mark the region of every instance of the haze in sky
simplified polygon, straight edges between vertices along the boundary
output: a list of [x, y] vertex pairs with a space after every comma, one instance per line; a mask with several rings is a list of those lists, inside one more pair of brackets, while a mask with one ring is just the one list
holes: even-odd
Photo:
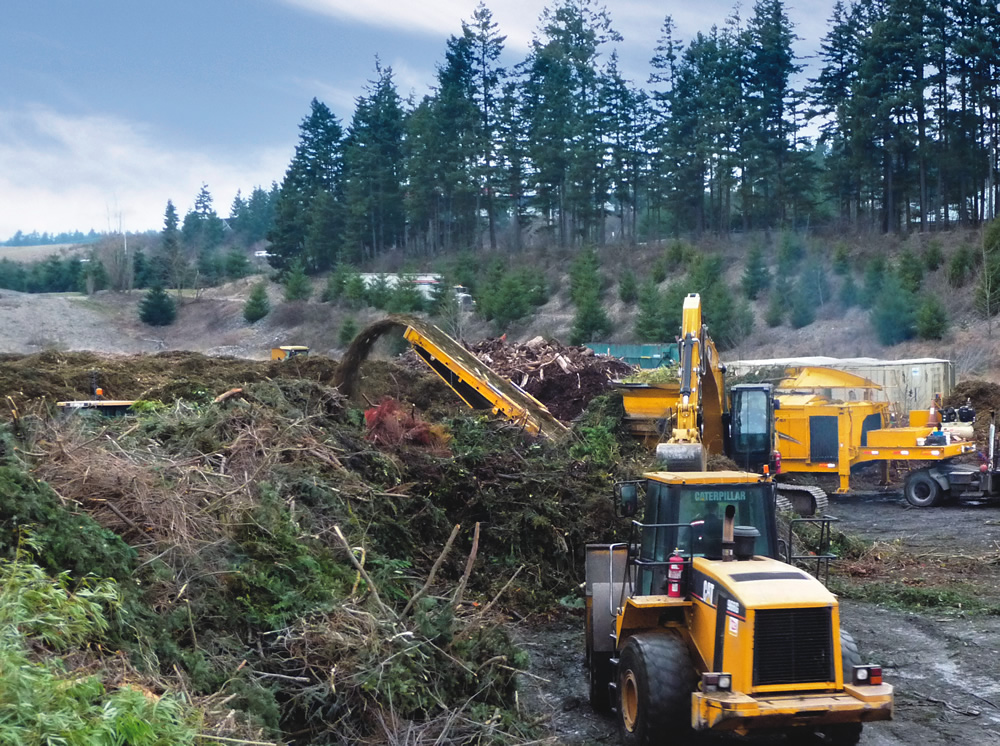
[[[417, 99], [429, 92], [448, 37], [461, 33], [461, 20], [470, 20], [479, 0], [175, 0], [166, 4], [127, 0], [33, 0], [6, 4], [0, 34], [0, 241], [15, 233], [160, 229], [167, 200], [172, 199], [182, 216], [191, 208], [202, 182], [207, 183], [219, 214], [226, 217], [238, 188], [247, 196], [253, 188], [281, 181], [298, 139], [298, 128], [314, 96], [327, 104], [347, 128], [356, 99], [374, 76], [375, 58], [392, 67], [400, 95]], [[624, 73], [636, 84], [645, 87], [651, 55], [665, 16], [673, 15], [680, 41], [725, 22], [735, 5], [727, 0], [703, 0], [699, 3], [619, 0], [605, 4], [624, 41], [617, 45]], [[500, 32], [507, 35], [506, 65], [524, 59], [546, 0], [487, 0]], [[801, 57], [814, 54], [833, 5], [832, 0], [802, 0], [785, 6], [800, 38], [795, 50]], [[740, 15], [747, 18], [753, 8], [744, 4]]]

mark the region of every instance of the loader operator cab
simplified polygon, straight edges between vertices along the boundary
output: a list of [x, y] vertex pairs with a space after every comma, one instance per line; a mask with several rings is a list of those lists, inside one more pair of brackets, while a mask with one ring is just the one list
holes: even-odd
[[759, 534], [754, 541], [753, 554], [775, 558], [779, 556], [775, 518], [774, 483], [758, 475], [741, 472], [687, 472], [680, 474], [661, 472], [648, 475], [645, 484], [646, 509], [643, 521], [633, 522], [633, 544], [638, 548], [638, 556], [632, 559], [636, 567], [636, 595], [657, 595], [663, 593], [669, 558], [677, 552], [687, 560], [699, 556], [709, 559], [721, 559], [723, 547], [723, 524], [727, 512], [731, 512], [735, 527], [754, 527]]

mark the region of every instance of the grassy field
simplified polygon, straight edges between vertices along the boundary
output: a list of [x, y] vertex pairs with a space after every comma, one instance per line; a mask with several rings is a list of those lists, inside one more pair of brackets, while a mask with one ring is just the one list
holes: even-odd
[[50, 245], [22, 246], [13, 247], [9, 246], [0, 246], [0, 259], [6, 259], [23, 262], [29, 262], [40, 261], [51, 255], [56, 254], [60, 255], [75, 254], [83, 255], [88, 247], [76, 244], [52, 244]]

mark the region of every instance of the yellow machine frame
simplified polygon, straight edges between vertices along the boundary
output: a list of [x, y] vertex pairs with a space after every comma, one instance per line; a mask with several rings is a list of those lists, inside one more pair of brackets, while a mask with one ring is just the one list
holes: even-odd
[[490, 408], [494, 414], [498, 414], [523, 427], [528, 433], [551, 437], [566, 434], [567, 428], [554, 417], [542, 403], [516, 385], [498, 375], [440, 329], [411, 319], [403, 335], [428, 366], [469, 406], [476, 409]]
[[[684, 596], [638, 595], [637, 559], [626, 544], [587, 546], [587, 640], [590, 665], [595, 667], [600, 651], [610, 651], [617, 661], [634, 635], [677, 635], [684, 641], [697, 672], [722, 671], [731, 675], [731, 691], [706, 691], [697, 687], [691, 695], [691, 725], [694, 729], [746, 733], [764, 728], [821, 727], [892, 719], [893, 687], [885, 684], [858, 686], [846, 681], [841, 651], [838, 599], [815, 578], [779, 560], [760, 555], [742, 557], [723, 554], [722, 560], [689, 555]], [[791, 683], [757, 683], [754, 655], [761, 655], [758, 636], [766, 632], [773, 615], [762, 627], [757, 624], [758, 615], [811, 609], [828, 610], [830, 640], [817, 639], [831, 658], [830, 679]], [[737, 487], [741, 484], [771, 484], [767, 477], [744, 472], [656, 472], [643, 475], [648, 482], [674, 486]], [[629, 711], [638, 712], [644, 706], [641, 693], [629, 687], [630, 671], [620, 668], [613, 680], [622, 700], [620, 714], [628, 729]], [[638, 530], [670, 528], [662, 522], [648, 526], [636, 522]], [[652, 499], [647, 491], [647, 510]], [[611, 619], [611, 629], [602, 628]], [[647, 659], [647, 667], [657, 663]]]
[[282, 346], [271, 348], [271, 360], [286, 360], [299, 355], [307, 355], [310, 349], [308, 346], [300, 345], [286, 345]]

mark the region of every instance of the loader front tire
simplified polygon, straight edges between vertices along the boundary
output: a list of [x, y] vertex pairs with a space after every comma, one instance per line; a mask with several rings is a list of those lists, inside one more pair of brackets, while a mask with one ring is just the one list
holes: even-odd
[[[845, 723], [825, 727], [820, 733], [821, 743], [831, 746], [856, 746], [861, 738], [863, 727], [862, 723]], [[852, 679], [854, 666], [862, 665], [862, 659], [857, 644], [851, 634], [842, 629], [840, 630], [843, 677], [845, 683], [850, 683]]]
[[933, 507], [941, 501], [942, 491], [940, 484], [924, 469], [910, 473], [907, 477], [904, 486], [904, 496], [910, 504], [916, 507]]
[[691, 730], [691, 697], [695, 684], [695, 673], [687, 646], [679, 636], [671, 633], [639, 633], [629, 639], [622, 653], [618, 668], [619, 722], [623, 743], [627, 746], [651, 746], [662, 742], [666, 733], [682, 741]]

